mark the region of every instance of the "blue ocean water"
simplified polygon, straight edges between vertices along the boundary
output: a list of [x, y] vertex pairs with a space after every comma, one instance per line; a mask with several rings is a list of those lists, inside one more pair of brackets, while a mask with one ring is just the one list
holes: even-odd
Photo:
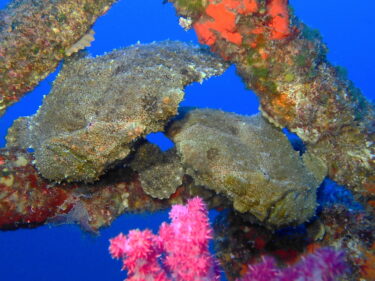
[[[127, 233], [130, 228], [151, 228], [156, 232], [161, 221], [167, 220], [167, 210], [156, 214], [124, 215], [119, 218], [108, 228], [102, 230], [98, 236], [93, 236], [83, 233], [77, 226], [71, 225], [53, 227], [45, 226], [34, 229], [0, 232], [0, 281], [35, 281], [123, 280], [125, 274], [120, 271], [120, 263], [112, 260], [108, 253], [108, 239], [122, 232]], [[331, 62], [347, 68], [349, 76], [368, 98], [373, 99], [375, 95], [375, 86], [373, 82], [375, 73], [374, 36], [375, 19], [373, 15], [375, 2], [368, 0], [357, 2], [346, 0], [291, 0], [290, 3], [299, 17], [310, 26], [320, 31], [330, 50], [328, 56]], [[186, 32], [180, 27], [172, 5], [162, 4], [163, 0], [120, 0], [94, 25], [95, 39], [88, 51], [93, 55], [100, 55], [113, 49], [134, 44], [139, 41], [143, 43], [168, 39], [198, 42], [193, 31]], [[182, 105], [203, 107], [218, 108], [243, 114], [252, 114], [258, 112], [258, 103], [254, 94], [246, 90], [239, 77], [235, 76], [235, 69], [232, 65], [223, 76], [212, 78], [201, 84], [196, 83], [186, 88], [186, 98]], [[34, 114], [42, 100], [43, 95], [48, 94], [56, 72], [44, 80], [34, 91], [23, 98], [21, 102], [11, 107], [0, 120], [0, 148], [5, 145], [5, 137], [7, 129], [17, 117]], [[150, 135], [150, 140], [158, 143], [165, 148], [170, 145], [158, 134]], [[9, 1], [0, 0], [0, 9]]]

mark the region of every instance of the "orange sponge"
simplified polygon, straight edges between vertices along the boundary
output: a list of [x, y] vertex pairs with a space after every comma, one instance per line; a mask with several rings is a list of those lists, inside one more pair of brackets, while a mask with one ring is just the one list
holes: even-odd
[[272, 30], [271, 33], [271, 39], [283, 39], [289, 36], [290, 35], [289, 22], [288, 4], [288, 0], [270, 0], [267, 4], [267, 14], [271, 16], [271, 20], [269, 24], [269, 28], [270, 26]]
[[258, 7], [256, 0], [223, 0], [218, 3], [214, 3], [214, 1], [210, 0], [204, 13], [212, 19], [203, 18], [196, 22], [193, 26], [198, 36], [200, 43], [212, 46], [216, 42], [217, 38], [216, 34], [219, 34], [223, 38], [232, 43], [239, 45], [242, 43], [242, 35], [237, 31], [236, 22], [237, 14], [245, 15], [257, 11]]

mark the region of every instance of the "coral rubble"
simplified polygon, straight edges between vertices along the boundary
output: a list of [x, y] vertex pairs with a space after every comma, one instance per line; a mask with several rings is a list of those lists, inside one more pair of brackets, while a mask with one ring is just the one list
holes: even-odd
[[74, 52], [87, 46], [93, 38], [90, 29], [96, 19], [108, 10], [115, 0], [86, 0], [82, 1], [68, 0], [51, 1], [47, 0], [13, 0], [5, 9], [0, 11], [0, 117], [4, 113], [6, 108], [18, 100], [22, 95], [31, 90], [43, 79], [56, 68], [60, 60]]
[[190, 26], [194, 28], [201, 43], [209, 45], [213, 51], [230, 61], [236, 63], [239, 74], [243, 79], [247, 87], [255, 91], [260, 98], [262, 114], [277, 127], [286, 127], [291, 131], [296, 133], [308, 144], [310, 151], [326, 163], [330, 177], [341, 184], [346, 185], [367, 196], [374, 189], [371, 177], [374, 167], [374, 112], [373, 107], [353, 84], [343, 75], [339, 67], [335, 67], [326, 60], [327, 49], [318, 33], [310, 29], [292, 15], [286, 0], [219, 0], [197, 1], [168, 0], [174, 3], [178, 13], [191, 22]]
[[31, 163], [33, 158], [30, 154], [23, 150], [17, 149], [0, 149], [0, 228], [4, 229], [15, 229], [24, 225], [34, 226], [45, 222], [47, 218], [55, 215], [61, 213], [69, 212], [71, 207], [70, 204], [64, 204], [70, 195], [69, 191], [62, 188], [51, 188], [48, 182], [38, 176], [37, 172]]
[[[203, 185], [227, 196], [233, 201], [234, 208], [241, 212], [248, 212], [267, 225], [279, 226], [294, 223], [301, 223], [313, 216], [316, 206], [316, 190], [326, 173], [314, 174], [308, 170], [298, 152], [294, 151], [284, 134], [269, 123], [259, 115], [249, 117], [213, 110], [200, 110], [196, 109], [187, 113], [185, 117], [172, 123], [167, 133], [175, 143], [183, 164], [198, 185]], [[317, 161], [314, 165], [321, 165]]]
[[10, 129], [7, 138], [7, 146], [30, 147], [35, 149], [35, 164], [41, 174], [50, 180], [84, 181], [88, 182], [93, 181], [103, 174], [106, 168], [115, 162], [123, 159], [131, 152], [134, 142], [140, 137], [163, 129], [166, 122], [177, 113], [177, 108], [184, 95], [183, 89], [187, 84], [197, 81], [201, 82], [208, 77], [221, 74], [228, 66], [220, 58], [197, 46], [171, 41], [144, 45], [139, 44], [94, 58], [84, 58], [72, 61], [64, 66], [54, 84], [52, 92], [44, 99], [43, 104], [34, 116], [18, 119]]
[[175, 187], [175, 191], [166, 201], [153, 198], [144, 192], [137, 173], [127, 167], [118, 167], [110, 171], [98, 181], [92, 184], [78, 183], [64, 183], [60, 184], [46, 180], [40, 176], [32, 163], [34, 159], [33, 155], [22, 149], [13, 148], [11, 149], [0, 149], [0, 229], [17, 229], [23, 227], [34, 227], [48, 223], [56, 224], [71, 223], [77, 223], [86, 231], [94, 232], [105, 226], [109, 226], [115, 218], [126, 212], [135, 212], [154, 211], [166, 208], [173, 204], [182, 203], [188, 198], [198, 195], [205, 199], [211, 207], [226, 207], [225, 199], [215, 195], [212, 191], [194, 186], [189, 178], [183, 178], [183, 182]]
[[[142, 192], [139, 182], [131, 173], [124, 171], [110, 174], [95, 185], [75, 184], [59, 184], [48, 181], [39, 176], [37, 171], [32, 164], [33, 158], [31, 154], [21, 149], [0, 149], [0, 172], [1, 176], [0, 185], [1, 198], [0, 203], [0, 229], [16, 229], [20, 227], [34, 227], [48, 222], [53, 223], [79, 223], [84, 230], [95, 231], [102, 227], [111, 223], [117, 216], [126, 211], [139, 209], [141, 205], [144, 207], [153, 205], [154, 200]], [[158, 208], [154, 205], [155, 210], [162, 206], [160, 203]], [[148, 198], [152, 201], [147, 203]]]

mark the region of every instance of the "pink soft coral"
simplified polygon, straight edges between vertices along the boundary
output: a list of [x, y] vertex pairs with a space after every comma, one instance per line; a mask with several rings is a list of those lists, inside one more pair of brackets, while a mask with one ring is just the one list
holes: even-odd
[[[159, 230], [159, 234], [155, 235], [149, 230], [131, 230], [127, 236], [121, 233], [110, 241], [109, 251], [113, 258], [123, 259], [123, 269], [128, 271], [128, 281], [167, 281], [171, 280], [178, 281], [213, 281], [219, 279], [218, 262], [209, 254], [208, 243], [212, 236], [212, 230], [209, 224], [207, 209], [201, 198], [197, 197], [188, 201], [187, 205], [174, 205], [169, 214], [172, 223], [163, 223]], [[236, 281], [333, 281], [347, 270], [344, 253], [330, 248], [323, 248], [303, 258], [298, 264], [285, 268], [278, 268], [274, 259], [270, 257], [264, 257], [263, 262], [249, 266], [247, 274]]]
[[209, 224], [207, 213], [207, 209], [201, 198], [197, 197], [188, 201], [187, 206], [179, 205], [174, 205], [169, 214], [172, 221], [170, 224], [164, 223], [160, 226], [159, 235], [154, 235], [148, 230], [141, 231], [137, 230], [133, 230], [126, 236], [121, 233], [116, 237], [110, 240], [110, 245], [109, 250], [113, 258], [123, 258], [124, 269], [128, 270], [128, 280], [151, 280], [206, 281], [217, 280], [219, 277], [217, 262], [210, 254], [208, 248], [208, 243], [212, 236], [212, 230]]
[[110, 245], [109, 250], [113, 258], [123, 258], [123, 269], [128, 271], [128, 281], [156, 280], [165, 281], [169, 280], [164, 270], [160, 265], [157, 258], [161, 255], [161, 246], [158, 237], [149, 230], [139, 231], [141, 230], [131, 230], [127, 236], [126, 236], [121, 233], [116, 237], [110, 240]]
[[347, 269], [347, 267], [343, 251], [337, 251], [331, 248], [323, 248], [303, 258], [301, 262], [293, 266], [282, 269], [277, 267], [274, 259], [270, 257], [265, 257], [262, 263], [254, 265], [250, 265], [247, 274], [242, 278], [236, 281], [334, 281], [338, 276], [343, 274]]

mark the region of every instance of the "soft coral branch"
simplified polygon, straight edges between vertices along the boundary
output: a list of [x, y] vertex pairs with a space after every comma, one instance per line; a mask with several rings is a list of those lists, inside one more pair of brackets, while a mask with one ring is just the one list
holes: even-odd
[[123, 258], [123, 269], [128, 270], [128, 280], [151, 280], [208, 281], [219, 279], [219, 274], [216, 260], [210, 254], [208, 248], [208, 243], [212, 236], [212, 230], [209, 224], [206, 206], [201, 198], [197, 197], [189, 200], [186, 206], [180, 205], [174, 205], [169, 214], [172, 221], [170, 224], [164, 223], [160, 226], [159, 235], [152, 234], [150, 230], [141, 231], [137, 230], [130, 231], [128, 235], [119, 234], [118, 236], [110, 240], [110, 245], [109, 250], [113, 258]]
[[334, 281], [339, 276], [343, 274], [348, 268], [345, 262], [345, 254], [341, 251], [337, 251], [331, 248], [324, 248], [316, 250], [316, 252], [305, 257], [297, 264], [293, 266], [285, 268], [278, 268], [274, 259], [270, 257], [265, 257], [262, 262], [255, 265], [249, 265], [248, 271], [245, 276], [237, 281], [295, 281], [299, 280], [310, 281]]

